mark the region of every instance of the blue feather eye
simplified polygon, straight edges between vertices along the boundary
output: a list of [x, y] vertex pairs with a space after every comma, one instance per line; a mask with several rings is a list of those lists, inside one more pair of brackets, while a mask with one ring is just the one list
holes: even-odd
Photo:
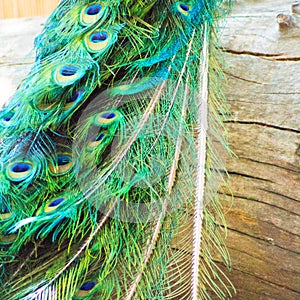
[[100, 133], [100, 134], [96, 136], [96, 137], [91, 140], [94, 142], [98, 142], [104, 139], [105, 135], [104, 133]]
[[10, 219], [13, 215], [13, 214], [10, 209], [6, 206], [5, 206], [1, 209], [0, 216], [0, 222], [6, 221], [6, 220]]
[[78, 67], [76, 66], [67, 66], [63, 67], [59, 70], [60, 74], [60, 75], [65, 76], [74, 76], [78, 71]]
[[64, 198], [60, 198], [58, 199], [57, 199], [53, 201], [49, 204], [49, 207], [56, 207], [62, 203], [65, 199]]
[[4, 126], [8, 126], [10, 125], [13, 118], [15, 114], [15, 112], [14, 111], [10, 111], [4, 115], [1, 121], [1, 122]]
[[109, 132], [107, 130], [103, 130], [95, 136], [88, 142], [87, 149], [92, 151], [93, 150], [99, 146], [101, 145], [104, 146], [109, 142]]
[[44, 213], [49, 213], [55, 211], [65, 200], [65, 198], [63, 197], [58, 197], [60, 198], [53, 199], [47, 202], [44, 207], [40, 208], [37, 212], [36, 215], [38, 215]]
[[186, 12], [190, 11], [189, 10], [189, 7], [186, 5], [182, 4], [178, 5], [180, 6], [180, 8]]
[[93, 16], [91, 15], [96, 15], [101, 11], [102, 7], [102, 6], [98, 4], [93, 4], [95, 5], [92, 5], [85, 9], [87, 10], [84, 12], [88, 15]]
[[80, 300], [82, 298], [80, 297], [85, 297], [89, 295], [93, 290], [96, 287], [97, 283], [98, 282], [93, 281], [89, 281], [87, 282], [86, 282], [81, 286], [77, 292], [76, 291], [75, 297], [79, 297]]
[[14, 182], [20, 182], [32, 177], [33, 177], [36, 171], [32, 162], [28, 161], [22, 161], [18, 162], [19, 161], [16, 162], [10, 163], [6, 169], [6, 174], [7, 178]]
[[88, 51], [92, 53], [96, 53], [102, 51], [103, 51], [108, 47], [110, 39], [110, 36], [108, 32], [103, 30], [96, 30], [91, 33], [87, 34], [85, 38], [85, 45]]
[[91, 291], [96, 285], [96, 283], [94, 282], [87, 282], [83, 284], [80, 288], [81, 291]]
[[63, 109], [63, 111], [65, 111], [69, 109], [75, 104], [79, 102], [83, 99], [84, 95], [84, 91], [82, 90], [75, 90], [71, 96], [72, 97], [67, 98], [66, 103]]
[[90, 39], [91, 42], [96, 43], [102, 42], [106, 40], [107, 40], [108, 37], [108, 33], [104, 31], [99, 31], [101, 32], [98, 32], [91, 34]]
[[183, 3], [179, 3], [177, 7], [177, 10], [182, 14], [185, 16], [188, 16], [191, 9], [191, 6], [187, 5]]
[[102, 2], [98, 2], [100, 3], [89, 4], [84, 7], [80, 15], [80, 21], [81, 25], [86, 26], [90, 25], [96, 22], [97, 21], [103, 16], [105, 8], [104, 4]]
[[101, 116], [100, 117], [108, 120], [113, 119], [117, 116], [116, 115], [114, 112], [109, 112], [101, 114]]
[[2, 119], [6, 122], [9, 122], [13, 116], [14, 115], [8, 115], [10, 116], [6, 116]]
[[12, 172], [18, 173], [22, 173], [30, 171], [31, 167], [29, 164], [25, 163], [18, 163], [16, 164], [11, 168]]
[[78, 65], [74, 64], [69, 64], [65, 65], [61, 65], [54, 71], [53, 78], [56, 84], [64, 87], [70, 85], [74, 83], [83, 77], [85, 73], [85, 70], [81, 69], [82, 68]]
[[54, 175], [58, 176], [63, 175], [69, 172], [73, 166], [73, 158], [71, 154], [69, 153], [60, 153], [62, 154], [58, 154], [57, 156], [49, 165], [50, 172]]
[[79, 97], [80, 99], [81, 95], [82, 97], [83, 91], [79, 90], [77, 91], [75, 91], [70, 98], [67, 99], [66, 103], [72, 103], [78, 100]]
[[93, 125], [106, 127], [111, 125], [117, 121], [120, 120], [121, 116], [117, 111], [106, 111], [95, 115]]

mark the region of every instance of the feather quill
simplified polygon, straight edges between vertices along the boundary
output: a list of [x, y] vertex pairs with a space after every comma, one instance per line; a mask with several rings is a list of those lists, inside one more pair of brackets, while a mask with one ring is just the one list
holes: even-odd
[[35, 40], [36, 62], [8, 105], [1, 111], [0, 180], [0, 251], [2, 263], [1, 294], [4, 299], [42, 300], [91, 299], [211, 299], [215, 296], [220, 299], [230, 298], [234, 289], [214, 258], [221, 257], [224, 263], [230, 267], [230, 260], [222, 238], [224, 218], [217, 194], [218, 183], [223, 180], [224, 167], [218, 151], [219, 144], [228, 150], [222, 120], [228, 112], [219, 85], [221, 71], [217, 60], [216, 33], [218, 14], [229, 3], [220, 0], [166, 1], [151, 0], [147, 2], [127, 0], [121, 1], [63, 0], [49, 18], [43, 31]]
[[207, 25], [205, 22], [204, 26], [204, 30], [202, 54], [202, 60], [200, 86], [199, 91], [201, 91], [201, 95], [199, 95], [200, 100], [198, 104], [199, 108], [198, 123], [198, 135], [196, 143], [197, 151], [197, 159], [198, 163], [197, 167], [196, 186], [195, 201], [194, 224], [194, 228], [193, 237], [194, 241], [193, 250], [192, 290], [192, 299], [194, 300], [198, 299], [199, 291], [199, 273], [200, 265], [201, 243], [202, 236], [203, 216], [205, 181], [206, 148], [207, 135], [208, 101], [208, 50]]

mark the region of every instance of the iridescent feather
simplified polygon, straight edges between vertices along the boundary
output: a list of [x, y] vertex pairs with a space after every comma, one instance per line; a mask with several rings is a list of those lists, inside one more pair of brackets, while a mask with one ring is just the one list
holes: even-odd
[[228, 150], [222, 121], [228, 112], [219, 84], [222, 74], [218, 60], [217, 37], [217, 20], [229, 3], [221, 0], [165, 1], [102, 0], [63, 0], [49, 18], [42, 33], [35, 40], [36, 62], [8, 104], [0, 113], [0, 224], [1, 228], [0, 247], [2, 268], [1, 291], [2, 299], [28, 299], [55, 300], [78, 299], [199, 299], [229, 299], [235, 290], [215, 259], [222, 258], [224, 264], [230, 267], [230, 260], [223, 240], [224, 218], [217, 194], [218, 183], [223, 182], [224, 167], [218, 145]]

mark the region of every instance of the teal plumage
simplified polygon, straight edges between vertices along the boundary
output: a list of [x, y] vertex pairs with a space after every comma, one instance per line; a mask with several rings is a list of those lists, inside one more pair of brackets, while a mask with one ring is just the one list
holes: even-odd
[[217, 194], [218, 181], [223, 180], [224, 167], [216, 146], [220, 144], [228, 151], [222, 120], [228, 112], [218, 83], [221, 75], [215, 44], [216, 19], [227, 4], [222, 0], [166, 1], [150, 0], [146, 2], [127, 0], [100, 1], [90, 0], [62, 0], [46, 23], [43, 32], [35, 39], [36, 61], [7, 106], [0, 113], [0, 224], [1, 228], [0, 249], [2, 271], [1, 294], [3, 299], [58, 299], [212, 299], [214, 295], [220, 299], [228, 299], [234, 289], [213, 258], [219, 256], [230, 267], [230, 260], [222, 238], [224, 218]]

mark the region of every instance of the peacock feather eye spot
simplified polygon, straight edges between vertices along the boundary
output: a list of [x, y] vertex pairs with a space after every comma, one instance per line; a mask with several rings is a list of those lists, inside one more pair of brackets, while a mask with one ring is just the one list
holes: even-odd
[[191, 9], [191, 6], [184, 4], [185, 3], [180, 3], [179, 5], [178, 3], [177, 9], [181, 14], [187, 17], [188, 17]]
[[23, 160], [19, 161], [16, 161], [9, 164], [6, 168], [6, 177], [10, 180], [14, 182], [19, 182], [30, 179], [34, 176], [37, 170], [37, 166], [32, 162], [27, 160]]
[[91, 16], [96, 15], [102, 10], [102, 6], [99, 4], [94, 4], [86, 8], [86, 14]]
[[7, 115], [9, 116], [5, 116], [4, 119], [5, 122], [8, 122], [12, 119], [13, 115]]
[[109, 45], [111, 37], [111, 34], [108, 32], [104, 30], [95, 30], [95, 31], [88, 33], [85, 37], [84, 43], [88, 51], [92, 53], [101, 53], [105, 51]]
[[10, 211], [8, 207], [8, 206], [5, 205], [1, 210], [1, 213], [4, 214], [11, 212]]
[[70, 156], [64, 155], [59, 155], [57, 158], [57, 162], [58, 166], [63, 166], [69, 164], [72, 160]]
[[77, 91], [75, 91], [72, 95], [71, 97], [67, 98], [66, 103], [71, 103], [76, 101], [83, 93], [83, 91], [79, 90]]
[[56, 196], [56, 198], [53, 198], [46, 202], [45, 205], [42, 206], [37, 210], [36, 215], [46, 214], [51, 213], [57, 211], [60, 207], [60, 206], [64, 201], [68, 199], [68, 197], [65, 197], [64, 194], [59, 195], [61, 196]]
[[114, 118], [117, 116], [115, 115], [117, 114], [113, 113], [107, 112], [109, 113], [103, 113], [101, 116], [101, 118], [109, 120]]
[[55, 83], [63, 87], [68, 86], [74, 83], [80, 79], [85, 75], [86, 71], [86, 69], [85, 69], [79, 65], [75, 64], [62, 64], [56, 68], [55, 69], [52, 75]]
[[97, 3], [89, 4], [85, 5], [81, 12], [79, 22], [80, 20], [80, 24], [84, 26], [90, 26], [90, 25], [95, 23], [96, 22], [102, 17], [105, 12], [105, 10], [106, 6], [101, 2], [102, 3]]
[[96, 136], [96, 137], [92, 139], [93, 142], [97, 142], [103, 140], [103, 139], [105, 136], [105, 134], [104, 133], [100, 133], [100, 134]]
[[58, 154], [54, 160], [54, 161], [49, 164], [50, 171], [52, 174], [53, 175], [58, 176], [63, 175], [69, 172], [73, 166], [73, 159], [71, 154], [69, 153], [61, 153], [63, 154]]
[[103, 149], [105, 146], [109, 141], [112, 136], [110, 136], [108, 131], [104, 129], [105, 130], [101, 129], [101, 131], [96, 134], [92, 137], [90, 139], [87, 145], [87, 149], [90, 151], [94, 151], [96, 149]]
[[121, 118], [120, 114], [116, 111], [112, 110], [113, 111], [105, 111], [95, 115], [94, 118], [94, 125], [99, 126], [103, 128], [104, 126], [104, 128], [113, 124], [119, 121]]
[[66, 102], [63, 108], [63, 111], [66, 111], [73, 107], [75, 107], [84, 97], [84, 91], [82, 90], [76, 90], [70, 95], [72, 96], [67, 97]]
[[189, 10], [189, 7], [188, 6], [184, 4], [180, 4], [180, 8], [186, 12], [190, 11]]
[[73, 76], [78, 72], [78, 68], [79, 67], [75, 66], [68, 65], [63, 67], [60, 70], [60, 74], [63, 76]]
[[11, 171], [15, 173], [22, 173], [30, 171], [32, 168], [32, 166], [30, 164], [26, 163], [18, 163], [14, 164], [11, 168]]
[[96, 286], [96, 282], [90, 281], [91, 282], [87, 282], [83, 284], [80, 288], [81, 291], [90, 291]]
[[12, 112], [8, 112], [3, 118], [3, 122], [7, 123], [11, 121], [15, 114], [15, 112], [11, 111]]
[[90, 38], [91, 42], [96, 43], [102, 42], [106, 40], [107, 40], [108, 36], [108, 34], [106, 32], [102, 31], [94, 33], [90, 36]]
[[13, 215], [12, 211], [8, 206], [4, 205], [0, 210], [0, 222], [6, 221], [12, 217]]
[[53, 201], [49, 204], [49, 207], [55, 207], [61, 204], [65, 199], [63, 198], [59, 198]]
[[50, 111], [57, 105], [55, 102], [51, 103], [48, 103], [44, 101], [39, 101], [41, 102], [34, 102], [33, 104], [34, 108], [38, 110], [42, 113], [44, 114], [42, 115], [47, 115], [49, 112]]

